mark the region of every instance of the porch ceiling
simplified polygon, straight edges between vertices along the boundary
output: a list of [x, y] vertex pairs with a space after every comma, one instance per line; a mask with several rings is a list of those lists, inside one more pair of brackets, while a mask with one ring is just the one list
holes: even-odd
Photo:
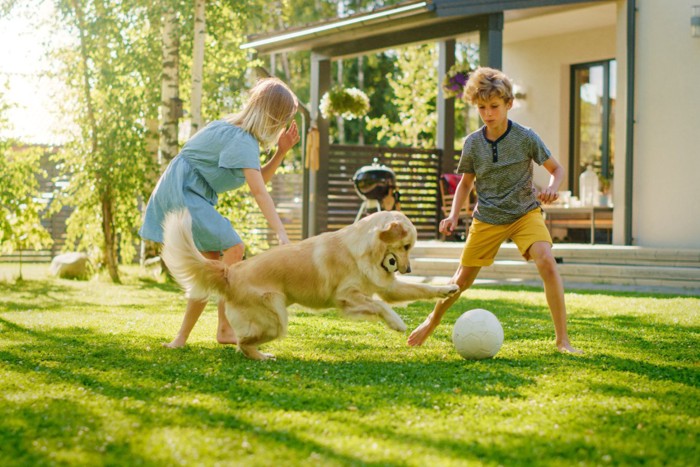
[[[612, 3], [608, 0], [589, 1], [573, 0], [432, 0], [425, 1], [411, 0], [405, 2], [367, 12], [270, 33], [248, 36], [249, 41], [240, 47], [246, 49], [253, 49], [262, 54], [276, 53], [290, 51], [311, 50], [327, 57], [344, 57], [364, 54], [374, 51], [414, 43], [434, 41], [461, 36], [482, 28], [491, 13], [504, 12], [506, 23], [512, 21], [519, 26], [518, 35], [522, 36], [530, 20], [545, 17], [552, 17], [578, 8]], [[560, 20], [550, 24], [561, 24]]]

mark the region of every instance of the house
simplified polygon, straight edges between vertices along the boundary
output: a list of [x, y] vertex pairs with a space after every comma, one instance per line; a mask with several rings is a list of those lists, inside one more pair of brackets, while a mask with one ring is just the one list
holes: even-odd
[[[480, 45], [480, 64], [503, 69], [519, 86], [525, 96], [520, 107], [512, 111], [511, 118], [536, 130], [569, 173], [562, 189], [578, 194], [578, 176], [588, 163], [593, 163], [604, 180], [610, 180], [612, 203], [612, 244], [659, 248], [700, 249], [700, 191], [697, 180], [700, 173], [700, 85], [700, 27], [699, 8], [693, 8], [700, 0], [612, 0], [590, 1], [564, 0], [410, 0], [380, 9], [289, 30], [258, 35], [242, 46], [263, 55], [298, 50], [312, 52], [311, 108], [316, 110], [321, 95], [330, 87], [330, 61], [413, 43], [436, 42], [440, 49], [440, 77], [454, 64], [455, 40], [477, 41]], [[320, 171], [307, 174], [305, 227], [307, 236], [328, 229], [329, 169], [333, 150], [328, 143], [328, 123], [318, 118], [321, 135]], [[454, 152], [453, 100], [440, 98], [437, 153], [449, 155]], [[442, 157], [436, 170], [445, 172], [454, 169], [454, 158]], [[538, 169], [535, 180], [543, 184], [547, 173]]]

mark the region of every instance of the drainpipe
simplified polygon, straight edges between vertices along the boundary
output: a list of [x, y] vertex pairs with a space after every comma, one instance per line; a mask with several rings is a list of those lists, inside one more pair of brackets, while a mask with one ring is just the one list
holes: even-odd
[[625, 205], [624, 228], [624, 239], [625, 245], [632, 245], [632, 232], [633, 186], [634, 138], [635, 112], [635, 61], [636, 39], [636, 0], [627, 0], [627, 7], [627, 108], [626, 110], [628, 122], [626, 126], [625, 183]]

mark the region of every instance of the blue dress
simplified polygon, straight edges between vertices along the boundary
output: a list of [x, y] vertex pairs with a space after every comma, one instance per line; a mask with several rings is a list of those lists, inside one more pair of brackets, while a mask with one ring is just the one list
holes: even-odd
[[260, 169], [260, 151], [258, 142], [251, 134], [223, 120], [219, 120], [211, 123], [193, 136], [184, 146], [181, 151], [170, 163], [161, 177], [147, 205], [143, 224], [139, 232], [143, 238], [156, 242], [162, 243], [163, 239], [162, 225], [166, 215], [172, 211], [187, 208], [191, 214], [193, 235], [196, 246], [202, 252], [223, 251], [241, 242], [241, 238], [233, 228], [229, 220], [223, 217], [215, 208], [220, 193], [236, 189], [245, 183], [244, 168]]

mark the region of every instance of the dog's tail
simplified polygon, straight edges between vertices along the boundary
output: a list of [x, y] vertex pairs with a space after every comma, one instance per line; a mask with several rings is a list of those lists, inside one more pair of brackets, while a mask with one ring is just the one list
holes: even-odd
[[189, 298], [203, 300], [213, 293], [225, 295], [228, 288], [228, 283], [227, 279], [228, 267], [221, 261], [207, 259], [199, 252], [194, 242], [192, 234], [192, 220], [188, 210], [185, 209], [169, 213], [164, 222], [164, 240], [162, 252], [162, 258], [173, 276], [185, 290]]

